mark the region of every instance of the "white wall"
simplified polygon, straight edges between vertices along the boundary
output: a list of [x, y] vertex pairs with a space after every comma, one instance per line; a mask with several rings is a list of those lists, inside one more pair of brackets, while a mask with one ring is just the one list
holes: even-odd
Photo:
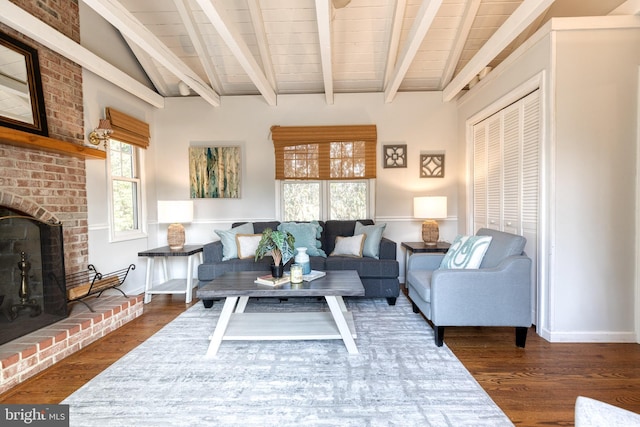
[[[435, 194], [449, 196], [449, 219], [441, 223], [441, 237], [451, 241], [457, 232], [457, 191], [462, 172], [456, 168], [461, 154], [457, 147], [456, 122], [456, 108], [454, 103], [443, 104], [439, 93], [399, 93], [392, 103], [384, 103], [383, 94], [336, 94], [334, 105], [327, 105], [323, 94], [278, 96], [278, 106], [268, 106], [260, 96], [223, 97], [221, 107], [212, 107], [199, 98], [168, 98], [165, 108], [156, 112], [154, 117], [153, 142], [155, 148], [157, 199], [189, 199], [188, 147], [192, 145], [240, 145], [242, 152], [241, 199], [200, 199], [195, 201], [195, 222], [187, 227], [187, 242], [200, 243], [217, 239], [213, 229], [228, 229], [234, 220], [269, 220], [279, 217], [276, 211], [275, 164], [270, 129], [272, 125], [313, 125], [376, 124], [378, 133], [378, 166], [376, 184], [376, 221], [388, 223], [385, 235], [398, 243], [398, 258], [404, 267], [404, 256], [400, 248], [400, 241], [420, 241], [420, 223], [412, 218], [412, 197], [418, 195]], [[421, 152], [445, 152], [445, 178], [419, 178], [419, 157]], [[383, 169], [382, 164], [382, 147], [386, 144], [408, 144], [408, 167], [401, 169]], [[158, 239], [160, 244], [166, 243], [166, 228], [163, 224], [159, 231]], [[150, 217], [152, 224], [157, 217], [150, 205]]]
[[[107, 160], [86, 160], [89, 242], [89, 263], [94, 264], [98, 270], [103, 273], [126, 267], [131, 263], [136, 264], [136, 270], [131, 273], [122, 288], [126, 292], [136, 294], [142, 292], [144, 288], [146, 258], [138, 258], [137, 253], [155, 246], [155, 229], [149, 240], [147, 237], [119, 242], [110, 242], [107, 170]], [[154, 108], [149, 105], [90, 72], [83, 70], [84, 114], [86, 124], [95, 122], [105, 117], [104, 107], [112, 107], [145, 121], [151, 122]], [[149, 204], [155, 205], [155, 172], [153, 168], [153, 149], [143, 151], [144, 164], [143, 175], [146, 185], [143, 195], [143, 212]], [[87, 135], [93, 128], [85, 125]], [[146, 215], [143, 215], [142, 222], [146, 225]]]

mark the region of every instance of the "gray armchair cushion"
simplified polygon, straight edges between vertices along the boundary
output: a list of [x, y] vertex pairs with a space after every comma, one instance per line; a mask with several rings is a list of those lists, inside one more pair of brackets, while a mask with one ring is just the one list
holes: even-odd
[[485, 268], [496, 267], [501, 261], [510, 256], [519, 255], [523, 253], [526, 243], [526, 239], [522, 236], [512, 234], [485, 228], [480, 228], [475, 235], [492, 236], [492, 241], [483, 258], [480, 268]]

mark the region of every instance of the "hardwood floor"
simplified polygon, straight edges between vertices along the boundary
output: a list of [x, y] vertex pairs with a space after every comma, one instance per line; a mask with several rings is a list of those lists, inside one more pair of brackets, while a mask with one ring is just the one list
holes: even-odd
[[[525, 350], [514, 345], [514, 332], [512, 328], [446, 328], [445, 342], [462, 362], [491, 397], [517, 426], [573, 426], [575, 398], [579, 395], [595, 398], [640, 414], [640, 344], [549, 344], [530, 329]], [[184, 298], [158, 295], [146, 306], [144, 314], [121, 328], [0, 396], [0, 403], [30, 403], [37, 404], [58, 403], [172, 320], [190, 306], [184, 304]]]

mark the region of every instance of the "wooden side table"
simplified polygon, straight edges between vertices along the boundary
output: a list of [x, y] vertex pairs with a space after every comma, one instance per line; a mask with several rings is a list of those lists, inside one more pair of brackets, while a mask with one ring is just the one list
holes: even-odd
[[[143, 257], [147, 257], [147, 264], [145, 290], [144, 303], [150, 303], [153, 294], [185, 294], [185, 303], [191, 303], [194, 284], [193, 276], [194, 258], [198, 258], [200, 263], [204, 262], [202, 256], [203, 249], [203, 245], [185, 245], [182, 250], [172, 250], [167, 246], [157, 248], [139, 252], [138, 256]], [[170, 257], [187, 257], [187, 275], [186, 279], [169, 279], [166, 260]], [[153, 286], [154, 263], [155, 258], [159, 258], [161, 262], [165, 282]]]
[[406, 252], [405, 261], [405, 283], [408, 269], [408, 265], [410, 256], [416, 253], [446, 253], [450, 247], [450, 243], [444, 242], [439, 242], [435, 245], [427, 245], [423, 242], [402, 242], [401, 247], [405, 248]]

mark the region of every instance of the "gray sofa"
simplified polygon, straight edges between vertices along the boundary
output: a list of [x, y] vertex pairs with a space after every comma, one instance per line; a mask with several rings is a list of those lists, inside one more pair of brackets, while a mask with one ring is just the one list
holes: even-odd
[[510, 326], [516, 329], [516, 346], [525, 347], [527, 329], [532, 326], [531, 315], [531, 259], [523, 252], [526, 242], [525, 237], [490, 229], [482, 228], [477, 231], [477, 236], [492, 236], [491, 241], [478, 269], [447, 269], [439, 268], [444, 254], [413, 254], [408, 261], [407, 282], [408, 293], [415, 313], [421, 312], [432, 322], [437, 347], [443, 345], [444, 327], [449, 326]]
[[[318, 222], [322, 228], [320, 239], [321, 249], [326, 253], [327, 257], [319, 256], [310, 256], [311, 269], [323, 271], [342, 270], [356, 270], [359, 275], [365, 289], [364, 297], [375, 298], [386, 298], [390, 305], [394, 305], [399, 294], [399, 266], [396, 256], [397, 246], [395, 242], [384, 237], [381, 239], [378, 259], [372, 257], [328, 256], [334, 250], [336, 237], [341, 236], [345, 237], [353, 236], [356, 224], [355, 220], [344, 221], [331, 220]], [[198, 283], [199, 287], [227, 272], [244, 271], [269, 272], [272, 261], [271, 257], [266, 257], [257, 261], [252, 258], [248, 259], [240, 259], [236, 258], [223, 261], [223, 246], [221, 241], [215, 241], [204, 245], [203, 256], [203, 262], [198, 268]], [[260, 234], [266, 228], [276, 229], [280, 223], [276, 221], [270, 222], [253, 222], [254, 234]], [[364, 225], [374, 225], [373, 220], [357, 220]], [[214, 301], [204, 300], [205, 307], [211, 307]], [[246, 223], [233, 223], [232, 228], [239, 226]]]

